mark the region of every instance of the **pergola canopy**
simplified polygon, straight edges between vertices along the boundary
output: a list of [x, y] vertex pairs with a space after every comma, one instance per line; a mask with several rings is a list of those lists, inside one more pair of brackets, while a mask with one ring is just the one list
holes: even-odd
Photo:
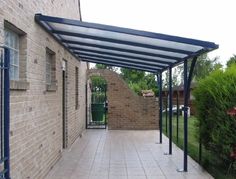
[[62, 18], [47, 16], [40, 14], [36, 14], [35, 19], [42, 27], [52, 35], [77, 58], [83, 61], [103, 64], [140, 70], [154, 73], [161, 72], [182, 62], [185, 60], [195, 57], [218, 48], [217, 44], [210, 42], [192, 39], [162, 34], [131, 29], [105, 25], [97, 24]]
[[[82, 22], [78, 20], [73, 20], [55, 17], [46, 16], [39, 14], [35, 14], [35, 20], [59, 42], [73, 54], [79, 60], [96, 63], [145, 71], [158, 74], [159, 104], [159, 109], [160, 143], [162, 143], [162, 115], [163, 111], [162, 94], [162, 71], [169, 69], [169, 102], [168, 100], [169, 108], [168, 114], [169, 118], [169, 150], [168, 155], [172, 155], [172, 117], [173, 113], [172, 108], [172, 67], [184, 62], [184, 109], [184, 155], [183, 170], [178, 170], [187, 172], [188, 136], [188, 102], [190, 91], [190, 86], [194, 68], [198, 56], [202, 54], [218, 48], [217, 44], [210, 42], [168, 35], [131, 29], [92, 23]], [[190, 67], [188, 70], [188, 59], [192, 59]]]

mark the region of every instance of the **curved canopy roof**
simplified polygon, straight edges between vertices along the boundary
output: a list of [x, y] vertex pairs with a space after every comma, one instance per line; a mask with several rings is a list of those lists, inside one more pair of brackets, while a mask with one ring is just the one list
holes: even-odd
[[84, 61], [134, 69], [155, 73], [163, 71], [170, 67], [172, 67], [186, 60], [200, 55], [218, 48], [217, 44], [211, 42], [168, 35], [131, 29], [105, 25], [85, 22], [81, 21], [55, 17], [47, 16], [40, 14], [36, 14], [35, 17], [36, 22], [52, 35], [66, 48], [75, 56], [80, 60]]

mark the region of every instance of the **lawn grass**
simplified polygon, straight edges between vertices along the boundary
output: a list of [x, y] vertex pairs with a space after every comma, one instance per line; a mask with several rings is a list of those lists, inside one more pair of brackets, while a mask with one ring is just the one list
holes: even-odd
[[[219, 179], [236, 179], [235, 173], [233, 174], [226, 175], [228, 166], [225, 166], [221, 163], [217, 163], [217, 158], [212, 154], [208, 151], [203, 148], [205, 147], [202, 147], [202, 160], [201, 165], [205, 166], [204, 167], [214, 178]], [[197, 129], [195, 125], [195, 124], [197, 120], [194, 116], [192, 116], [188, 118], [188, 153], [193, 159], [199, 163], [199, 142], [197, 138]], [[183, 123], [183, 117], [179, 115], [179, 138], [177, 143], [177, 128], [176, 130], [177, 122], [176, 117], [174, 114], [172, 121], [172, 137], [173, 141], [176, 145], [182, 149], [183, 149]], [[166, 131], [166, 120], [165, 113], [163, 113], [163, 118], [162, 123], [163, 129], [163, 133], [168, 137], [169, 130], [168, 122], [169, 118], [167, 121], [167, 134]]]

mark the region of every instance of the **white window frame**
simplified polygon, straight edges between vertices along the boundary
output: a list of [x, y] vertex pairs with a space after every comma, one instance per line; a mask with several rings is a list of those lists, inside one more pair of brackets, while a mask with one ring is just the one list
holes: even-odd
[[[10, 49], [10, 79], [13, 80], [19, 80], [19, 73], [20, 69], [19, 64], [19, 51], [20, 39], [19, 34], [15, 32], [10, 29], [5, 27], [4, 30], [4, 43], [6, 47]], [[8, 35], [5, 34], [9, 33], [8, 34]]]

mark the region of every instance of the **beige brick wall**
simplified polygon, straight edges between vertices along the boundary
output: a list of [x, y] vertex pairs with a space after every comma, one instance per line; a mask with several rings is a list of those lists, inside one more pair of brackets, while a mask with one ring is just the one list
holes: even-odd
[[[85, 95], [86, 73], [86, 64], [78, 61], [60, 45], [34, 21], [34, 13], [41, 13], [46, 15], [70, 18], [75, 19], [80, 19], [80, 12], [78, 0], [0, 0], [0, 44], [4, 44], [4, 20], [8, 21], [26, 33], [25, 39], [27, 44], [24, 52], [26, 60], [25, 76], [24, 77], [28, 85], [27, 90], [11, 90], [11, 108], [10, 135], [11, 173], [12, 179], [40, 179], [44, 177], [59, 158], [60, 158], [62, 150], [62, 71], [61, 67], [63, 59], [67, 60], [68, 64], [68, 146], [70, 146], [78, 136], [85, 129]], [[56, 53], [56, 79], [57, 91], [46, 91], [45, 78], [45, 61], [46, 46]], [[79, 109], [75, 111], [75, 66], [79, 66]]]
[[145, 98], [134, 93], [128, 86], [125, 81], [122, 80], [117, 73], [107, 70], [99, 70], [93, 69], [88, 71], [88, 77], [94, 75], [98, 75], [103, 77], [107, 81], [108, 87], [107, 91], [108, 103], [108, 129], [133, 129], [137, 130], [158, 129], [159, 127], [158, 103], [153, 96], [153, 98]]

